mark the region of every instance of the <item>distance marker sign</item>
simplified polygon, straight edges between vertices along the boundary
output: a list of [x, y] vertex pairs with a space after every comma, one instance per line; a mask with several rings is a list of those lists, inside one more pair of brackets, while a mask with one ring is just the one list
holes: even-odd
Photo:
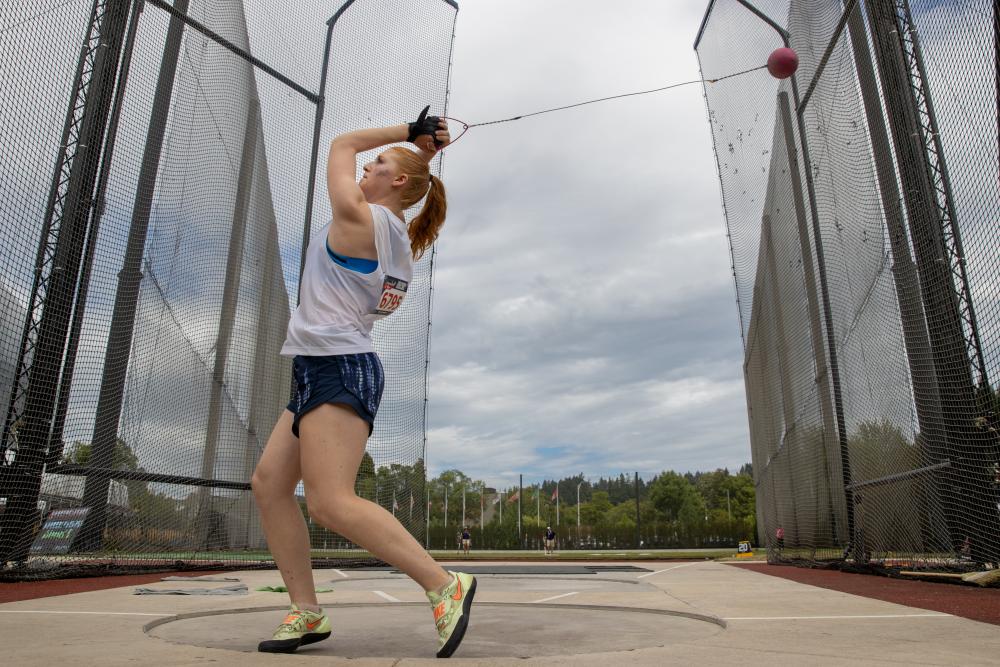
[[89, 511], [88, 507], [53, 510], [49, 515], [31, 547], [30, 552], [34, 554], [64, 554], [68, 552], [76, 535], [83, 523]]

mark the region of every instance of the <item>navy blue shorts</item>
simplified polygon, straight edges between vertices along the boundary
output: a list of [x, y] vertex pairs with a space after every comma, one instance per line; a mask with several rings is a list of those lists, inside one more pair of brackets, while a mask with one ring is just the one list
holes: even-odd
[[321, 357], [295, 356], [293, 360], [293, 372], [295, 383], [295, 394], [287, 407], [294, 415], [292, 433], [299, 438], [299, 422], [304, 415], [317, 406], [327, 403], [337, 403], [349, 406], [364, 420], [369, 424], [369, 434], [371, 434], [384, 387], [384, 372], [378, 356], [373, 353], [364, 353]]

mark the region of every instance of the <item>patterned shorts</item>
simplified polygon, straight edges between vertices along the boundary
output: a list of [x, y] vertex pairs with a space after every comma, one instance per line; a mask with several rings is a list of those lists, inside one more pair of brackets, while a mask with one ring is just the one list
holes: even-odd
[[292, 432], [298, 438], [301, 417], [320, 404], [337, 403], [349, 406], [364, 420], [369, 424], [369, 434], [371, 434], [384, 388], [384, 371], [378, 356], [373, 353], [364, 353], [321, 357], [295, 356], [293, 362], [293, 372], [295, 383], [295, 395], [287, 406], [294, 416]]

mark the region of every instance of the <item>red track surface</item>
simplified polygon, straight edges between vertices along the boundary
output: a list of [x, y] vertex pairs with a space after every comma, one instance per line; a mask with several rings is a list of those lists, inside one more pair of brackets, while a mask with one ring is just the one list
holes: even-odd
[[164, 577], [173, 575], [184, 576], [198, 576], [208, 574], [220, 574], [216, 571], [195, 572], [191, 570], [182, 572], [163, 572], [139, 575], [127, 575], [84, 578], [62, 579], [12, 583], [0, 583], [0, 603], [4, 603], [106, 589], [134, 585], [141, 585], [159, 581]]
[[764, 563], [740, 563], [732, 565], [761, 573], [819, 587], [903, 605], [951, 614], [978, 621], [1000, 625], [1000, 588], [981, 588], [956, 584], [903, 580], [867, 574], [855, 574], [832, 570], [803, 568], [785, 565], [771, 565]]

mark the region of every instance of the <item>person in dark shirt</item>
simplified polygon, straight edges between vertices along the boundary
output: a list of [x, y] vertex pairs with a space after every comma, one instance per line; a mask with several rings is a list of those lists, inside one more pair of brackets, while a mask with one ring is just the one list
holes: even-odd
[[545, 541], [544, 539], [545, 546], [545, 552], [547, 556], [554, 553], [556, 535], [551, 526], [547, 526], [545, 534]]
[[468, 527], [464, 527], [461, 536], [461, 542], [462, 548], [465, 554], [468, 555], [471, 547], [471, 534]]

